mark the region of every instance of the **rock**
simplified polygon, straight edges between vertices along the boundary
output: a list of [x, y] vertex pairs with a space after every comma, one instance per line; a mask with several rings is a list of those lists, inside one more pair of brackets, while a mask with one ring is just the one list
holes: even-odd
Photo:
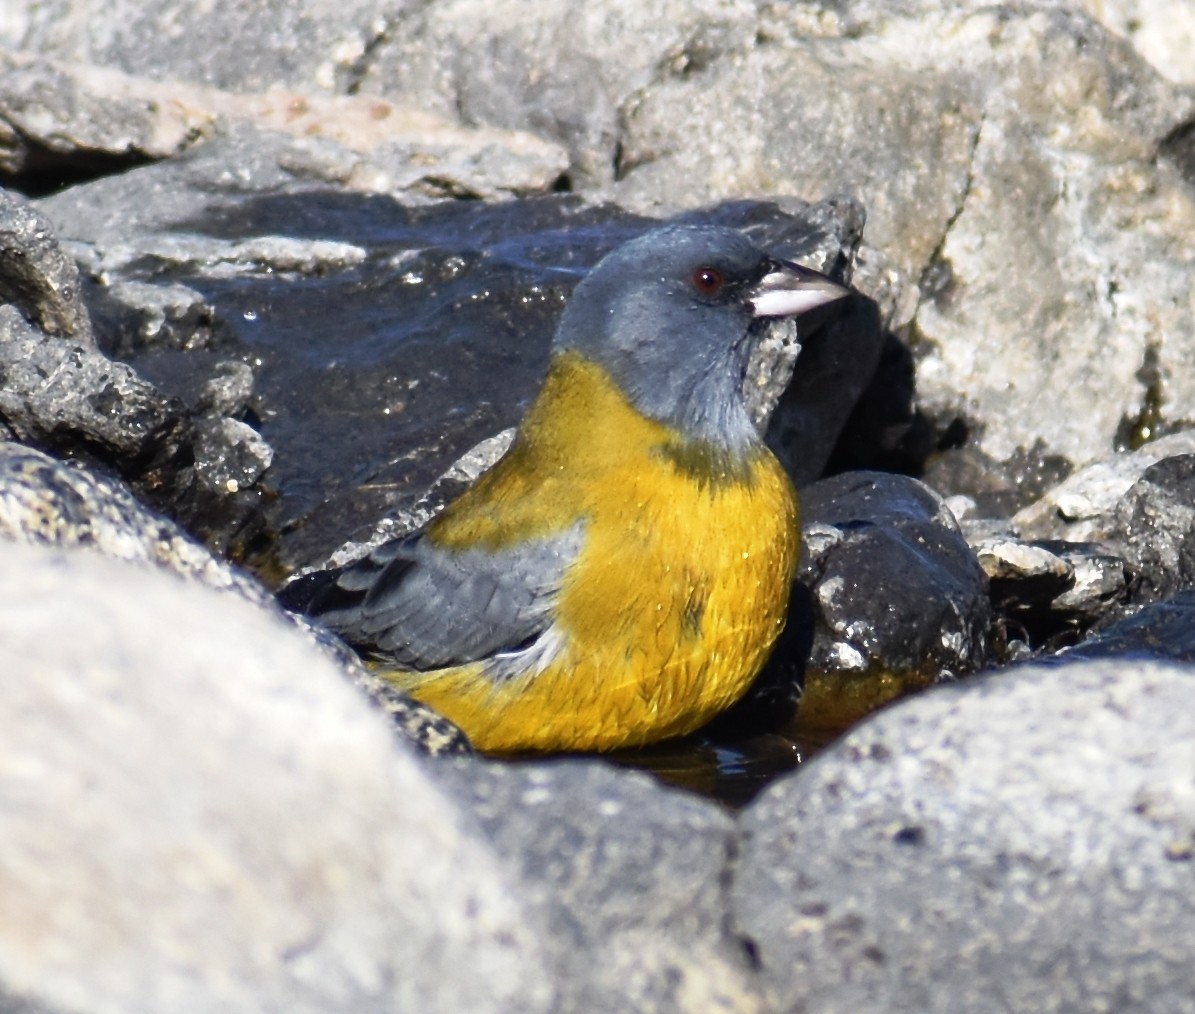
[[1195, 11], [1183, 0], [1079, 0], [1078, 5], [1090, 16], [1099, 20], [1119, 35], [1124, 36], [1145, 59], [1171, 80], [1189, 85], [1195, 84], [1195, 71], [1189, 58], [1195, 44]]
[[0, 306], [0, 417], [20, 439], [71, 450], [88, 450], [132, 468], [175, 456], [186, 435], [179, 405], [171, 403], [126, 365], [112, 361], [86, 342], [49, 336], [35, 329], [11, 306]]
[[495, 849], [519, 871], [526, 897], [547, 922], [551, 979], [566, 984], [555, 1010], [583, 1012], [668, 1011], [762, 1011], [766, 1008], [756, 988], [746, 950], [726, 928], [725, 880], [732, 853], [734, 822], [719, 806], [661, 786], [648, 777], [598, 761], [573, 761], [551, 763], [435, 765], [437, 770], [480, 821]]
[[1137, 659], [1146, 658], [1195, 664], [1195, 590], [1186, 589], [1165, 600], [1144, 606], [1106, 627], [1074, 648], [1067, 649], [1045, 660], [1067, 665], [1079, 660], [1106, 659]]
[[1191, 669], [1120, 660], [1016, 671], [919, 695], [868, 721], [801, 771], [769, 788], [741, 819], [743, 838], [731, 893], [736, 928], [753, 941], [764, 981], [778, 1010], [951, 1012], [1181, 1009], [1195, 990], [1195, 972], [1188, 958], [1195, 943], [1195, 901], [1189, 888], [1195, 845], [1195, 714], [1190, 706], [1195, 687]]
[[[811, 630], [805, 688], [797, 718], [801, 726], [843, 726], [906, 691], [957, 678], [980, 667], [986, 660], [990, 614], [987, 580], [941, 499], [915, 480], [895, 475], [857, 472], [822, 480], [806, 488], [802, 493], [804, 553], [797, 580], [804, 590], [794, 595], [787, 637]], [[798, 651], [787, 665], [802, 662], [805, 656]], [[773, 658], [782, 664], [784, 647], [778, 647]]]
[[[281, 617], [273, 595], [255, 580], [213, 554], [173, 522], [147, 509], [117, 480], [95, 474], [79, 463], [66, 464], [19, 444], [0, 442], [0, 539], [61, 548], [85, 547], [117, 560], [163, 568], [195, 584], [230, 592]], [[373, 674], [344, 645], [302, 621], [290, 618], [308, 637], [313, 647], [323, 653], [386, 712], [397, 731], [415, 746], [430, 754], [469, 752], [467, 741], [458, 729], [429, 708], [394, 690]]]
[[1078, 542], [1107, 540], [1111, 533], [1110, 516], [1119, 502], [1150, 466], [1170, 456], [1195, 453], [1195, 429], [1152, 440], [1135, 451], [1108, 455], [1070, 476], [1035, 502], [1023, 508], [1012, 519], [1013, 526], [1021, 537], [1036, 539], [1061, 539]]
[[1152, 602], [1168, 598], [1177, 591], [1195, 586], [1195, 453], [1168, 457], [1148, 467], [1117, 505], [1113, 518], [1112, 543], [1123, 548], [1135, 578], [1131, 599], [1135, 602]]
[[485, 197], [543, 192], [553, 186], [568, 164], [563, 148], [523, 132], [460, 126], [416, 108], [374, 96], [306, 94], [274, 86], [254, 94], [240, 94], [191, 83], [132, 76], [111, 68], [60, 62], [26, 53], [0, 54], [0, 171], [15, 175], [26, 187], [42, 192], [72, 181], [174, 156], [199, 143], [209, 143], [227, 133], [260, 134], [257, 162], [273, 154], [281, 170], [370, 192], [411, 192], [415, 195]]
[[92, 344], [91, 327], [87, 310], [82, 300], [79, 273], [76, 265], [62, 250], [47, 219], [18, 195], [0, 189], [0, 304], [10, 304], [30, 323], [50, 335], [75, 339], [87, 345]]
[[1148, 443], [1136, 452], [1116, 455], [1083, 469], [1014, 517], [1013, 523], [1022, 535], [1096, 541], [1123, 559], [1131, 578], [1126, 599], [1131, 603], [1158, 602], [1195, 583], [1195, 515], [1191, 507], [1191, 484], [1195, 469], [1195, 431], [1185, 431]]
[[1154, 156], [1195, 114], [1192, 97], [1157, 77], [1127, 43], [1075, 12], [1048, 4], [996, 9], [934, 4], [764, 5], [756, 32], [768, 44], [729, 51], [684, 75], [673, 75], [638, 94], [624, 109], [625, 129], [620, 141], [619, 200], [641, 209], [708, 201], [730, 193], [793, 193], [799, 196], [846, 190], [863, 197], [870, 211], [869, 237], [905, 278], [920, 279], [922, 301], [898, 322], [911, 321], [922, 410], [944, 429], [957, 420], [985, 452], [1002, 461], [1043, 439], [1047, 451], [1083, 464], [1108, 450], [1122, 431], [1160, 399], [1163, 421], [1177, 422], [1195, 415], [1195, 389], [1183, 367], [1193, 352], [1182, 337], [1195, 333], [1195, 313], [1188, 298], [1195, 261], [1186, 239], [1195, 227], [1195, 204], [1185, 181]]
[[[620, 149], [618, 199], [640, 209], [669, 208], [713, 201], [730, 193], [791, 194], [802, 197], [847, 192], [866, 202], [869, 213], [869, 245], [884, 251], [907, 278], [928, 262], [944, 235], [966, 191], [979, 113], [972, 87], [955, 73], [928, 75], [922, 70], [878, 61], [874, 50], [851, 60], [849, 46], [829, 57], [819, 39], [788, 39], [789, 31], [764, 20], [758, 29], [769, 42], [697, 66], [686, 72], [669, 74], [629, 104]], [[707, 95], [719, 95], [716, 105], [700, 101]], [[915, 162], [908, 157], [910, 150], [922, 154]]]
[[0, 171], [33, 183], [39, 175], [111, 171], [154, 158], [165, 158], [180, 152], [202, 134], [214, 129], [214, 117], [177, 88], [174, 93], [150, 82], [134, 79], [108, 68], [83, 65], [62, 65], [30, 53], [0, 52]]
[[1, 722], [6, 730], [0, 754], [0, 847], [5, 916], [0, 931], [0, 994], [36, 1009], [84, 1011], [213, 1011], [550, 1010], [553, 985], [544, 975], [543, 924], [514, 898], [511, 874], [462, 813], [407, 753], [397, 748], [382, 722], [292, 628], [241, 600], [185, 584], [170, 575], [88, 554], [0, 544]]
[[1035, 11], [1005, 22], [983, 13], [970, 20], [964, 35], [990, 32], [992, 60], [973, 70], [1002, 79], [987, 94], [970, 168], [970, 186], [926, 276], [931, 279], [915, 321], [919, 336], [919, 391], [925, 412], [964, 419], [982, 450], [1002, 460], [1042, 439], [1048, 449], [1080, 465], [1104, 455], [1159, 396], [1150, 378], [1161, 375], [1164, 419], [1175, 421], [1192, 416], [1195, 405], [1182, 363], [1191, 355], [1180, 336], [1193, 334], [1195, 319], [1188, 295], [1195, 259], [1182, 236], [1195, 227], [1195, 205], [1181, 180], [1157, 166], [1154, 153], [1161, 141], [1192, 112], [1187, 100], [1155, 78], [1125, 43], [1072, 12], [1059, 9]]
[[299, 9], [281, 0], [246, 7], [235, 0], [217, 0], [200, 8], [175, 0], [145, 4], [132, 0], [100, 0], [79, 4], [58, 0], [50, 5], [32, 4], [20, 44], [25, 48], [61, 59], [96, 63], [152, 79], [182, 79], [242, 92], [263, 91], [269, 84], [328, 91], [347, 91], [359, 76], [362, 62], [387, 33], [387, 18], [378, 15], [378, 5], [361, 0], [313, 0]]
[[1075, 632], [1088, 628], [1125, 597], [1129, 585], [1124, 558], [1099, 544], [1051, 541], [1027, 542], [1002, 534], [987, 536], [972, 544], [978, 561], [988, 576], [993, 607], [999, 617], [1012, 620], [1018, 631], [1029, 638], [1035, 647], [1067, 630]]
[[598, 5], [572, 0], [538, 4], [532, 9], [511, 0], [483, 4], [475, 0], [452, 0], [412, 11], [387, 45], [380, 47], [360, 83], [365, 92], [408, 95], [419, 104], [467, 123], [485, 123], [530, 131], [566, 143], [571, 155], [571, 172], [583, 185], [610, 183], [620, 170], [619, 143], [625, 135], [623, 120], [629, 102], [673, 75], [687, 75], [752, 42], [754, 27], [750, 4], [666, 0]]

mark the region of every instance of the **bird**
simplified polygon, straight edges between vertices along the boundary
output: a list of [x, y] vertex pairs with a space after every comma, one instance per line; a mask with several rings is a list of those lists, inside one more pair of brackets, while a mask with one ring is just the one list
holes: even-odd
[[826, 275], [769, 254], [736, 228], [676, 223], [647, 231], [606, 254], [575, 288], [558, 324], [545, 377], [504, 456], [419, 531], [383, 544], [341, 569], [311, 572], [281, 590], [283, 603], [330, 629], [355, 648], [384, 679], [455, 722], [477, 750], [492, 754], [598, 752], [640, 746], [694, 732], [739, 699], [757, 676], [783, 626], [799, 551], [798, 503], [793, 483], [761, 438], [748, 413], [742, 386], [749, 356], [771, 319], [795, 316], [845, 296], [851, 291]]

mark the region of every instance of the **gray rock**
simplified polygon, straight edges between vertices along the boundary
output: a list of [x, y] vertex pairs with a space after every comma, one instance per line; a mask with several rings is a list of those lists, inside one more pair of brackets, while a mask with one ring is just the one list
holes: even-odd
[[30, 322], [49, 335], [72, 338], [86, 345], [92, 344], [90, 320], [82, 299], [78, 268], [57, 242], [52, 225], [44, 216], [18, 195], [0, 189], [0, 304], [9, 304]]
[[1012, 521], [1022, 536], [1099, 542], [1124, 559], [1132, 578], [1127, 599], [1133, 603], [1159, 602], [1195, 582], [1195, 512], [1191, 508], [1192, 474], [1195, 469], [1195, 431], [1185, 431], [1148, 443], [1137, 451], [1112, 456], [1076, 473], [1039, 501], [1018, 513]]
[[1195, 673], [1191, 669], [1120, 661], [1023, 670], [921, 694], [866, 723], [792, 777], [771, 787], [742, 817], [743, 840], [732, 891], [736, 926], [756, 944], [762, 973], [779, 1010], [933, 1012], [1187, 1010], [1195, 993], [1195, 899], [1189, 887], [1195, 852]]
[[[371, 192], [409, 192], [416, 195], [486, 197], [543, 191], [552, 186], [568, 164], [562, 147], [521, 132], [464, 127], [410, 106], [376, 96], [322, 95], [283, 90], [285, 75], [261, 93], [239, 94], [199, 84], [129, 75], [110, 67], [55, 61], [25, 53], [0, 54], [0, 172], [15, 174], [37, 189], [41, 177], [101, 174], [176, 155], [231, 131], [262, 134], [255, 162], [272, 157], [284, 172]], [[223, 183], [235, 185], [244, 170], [239, 166], [230, 173], [226, 162]]]
[[1195, 454], [1170, 456], [1149, 467], [1118, 504], [1113, 516], [1114, 528], [1110, 538], [1113, 544], [1122, 547], [1135, 578], [1131, 599], [1136, 602], [1152, 602], [1168, 598], [1177, 591], [1195, 586]]
[[1195, 10], [1184, 0], [1078, 0], [1078, 6], [1090, 16], [1099, 20], [1112, 30], [1130, 41], [1136, 50], [1158, 70], [1172, 80], [1190, 85], [1195, 84], [1195, 70], [1190, 57], [1195, 48]]
[[[59, 548], [88, 548], [116, 560], [159, 567], [192, 583], [231, 593], [280, 616], [274, 596], [255, 580], [212, 553], [173, 522], [147, 509], [117, 480], [94, 473], [79, 463], [64, 463], [20, 444], [0, 442], [0, 539]], [[415, 746], [430, 754], [468, 752], [468, 744], [461, 732], [429, 708], [394, 690], [377, 677], [344, 645], [298, 619], [290, 618], [307, 635], [312, 645], [338, 666], [345, 678], [358, 685], [387, 714], [396, 730]]]
[[552, 985], [544, 975], [543, 924], [513, 896], [514, 879], [464, 815], [394, 743], [384, 723], [294, 629], [237, 598], [186, 585], [172, 576], [91, 555], [0, 544], [0, 722], [6, 730], [0, 750], [0, 846], [5, 915], [0, 926], [0, 993], [28, 1006], [77, 1011], [546, 1011], [552, 1008]]
[[846, 188], [864, 198], [870, 210], [869, 241], [920, 283], [924, 299], [914, 318], [922, 406], [938, 419], [962, 418], [985, 450], [1001, 460], [1043, 438], [1050, 449], [1083, 463], [1109, 448], [1125, 420], [1141, 412], [1148, 391], [1136, 373], [1151, 354], [1159, 358], [1167, 419], [1189, 417], [1195, 405], [1184, 364], [1191, 352], [1175, 337], [1195, 333], [1188, 293], [1195, 265], [1184, 239], [1195, 225], [1195, 208], [1182, 181], [1153, 161], [1158, 144], [1192, 115], [1192, 99], [1160, 80], [1126, 43], [1081, 16], [1053, 4], [981, 9], [970, 5], [856, 3], [765, 6], [758, 31], [770, 44], [724, 57], [701, 72], [649, 88], [626, 114], [620, 194], [637, 205], [707, 199], [731, 191], [808, 193]]
[[1125, 595], [1128, 585], [1125, 559], [1107, 548], [1096, 544], [1057, 542], [1027, 542], [1006, 534], [986, 536], [972, 543], [978, 562], [989, 578], [993, 603], [997, 613], [1039, 629], [1044, 621], [1052, 634], [1058, 627], [1090, 625]]
[[1074, 542], [1107, 540], [1111, 533], [1111, 516], [1117, 505], [1149, 467], [1169, 456], [1195, 453], [1195, 430], [1188, 430], [1150, 441], [1135, 451], [1107, 455], [1070, 476], [1038, 500], [1019, 511], [1011, 521], [1020, 537], [1032, 539], [1060, 539]]
[[[619, 200], [643, 209], [705, 203], [731, 193], [788, 193], [807, 198], [846, 191], [866, 203], [869, 213], [868, 245], [883, 251], [904, 276], [916, 276], [941, 242], [966, 192], [979, 113], [974, 87], [958, 71], [933, 74], [909, 67], [907, 53], [899, 65], [871, 49], [852, 58], [850, 45], [830, 54], [822, 41], [801, 36], [738, 52], [689, 73], [670, 75], [644, 91], [627, 110], [616, 193]], [[756, 30], [769, 35], [782, 31], [765, 23]]]
[[170, 402], [126, 365], [109, 360], [89, 342], [49, 336], [29, 325], [13, 306], [0, 306], [0, 418], [19, 439], [55, 446], [91, 448], [125, 464], [173, 457], [186, 435], [179, 405]]
[[554, 0], [529, 7], [514, 0], [454, 0], [409, 9], [401, 18], [401, 29], [377, 50], [361, 82], [362, 90], [388, 95], [407, 95], [425, 107], [468, 123], [482, 123], [527, 130], [564, 142], [570, 151], [573, 173], [585, 184], [610, 183], [620, 169], [618, 152], [628, 103], [674, 75], [690, 75], [725, 54], [750, 45], [755, 29], [750, 4], [736, 2], [654, 0], [650, 2], [594, 4], [576, 0]]
[[734, 822], [722, 808], [687, 794], [664, 788], [646, 776], [601, 762], [576, 760], [552, 763], [435, 765], [459, 798], [472, 808], [499, 854], [512, 862], [521, 875], [524, 895], [543, 916], [549, 926], [549, 964], [555, 980], [565, 984], [555, 1010], [583, 1012], [752, 1012], [764, 1010], [742, 942], [727, 932], [726, 875], [732, 852]]
[[121, 482], [95, 473], [79, 463], [68, 464], [17, 443], [0, 442], [0, 538], [61, 548], [86, 547], [117, 560], [161, 567], [191, 582], [233, 592], [263, 607], [273, 602], [272, 597], [254, 581], [214, 555], [173, 522], [147, 509]]
[[103, 170], [174, 155], [214, 126], [213, 116], [175, 88], [172, 94], [160, 85], [154, 90], [148, 81], [139, 82], [111, 69], [84, 65], [63, 65], [26, 53], [0, 52], [0, 172], [26, 175], [73, 166], [80, 170]]
[[198, 9], [184, 0], [168, 0], [147, 4], [132, 0], [54, 0], [30, 5], [21, 46], [60, 59], [96, 63], [153, 79], [182, 79], [245, 92], [260, 91], [272, 85], [343, 91], [359, 76], [359, 64], [386, 31], [390, 13], [367, 0], [313, 0], [300, 8], [281, 0], [247, 6], [234, 0], [217, 0]]

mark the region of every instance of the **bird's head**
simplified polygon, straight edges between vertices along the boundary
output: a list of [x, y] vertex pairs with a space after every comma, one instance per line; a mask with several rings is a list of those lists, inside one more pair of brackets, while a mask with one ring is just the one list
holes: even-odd
[[705, 442], [729, 451], [741, 451], [757, 439], [745, 406], [741, 384], [753, 343], [767, 319], [793, 316], [846, 295], [848, 290], [819, 273], [768, 255], [737, 230], [725, 227], [680, 225], [660, 228], [635, 239], [608, 254], [577, 287], [560, 323], [553, 352], [573, 351], [603, 368], [640, 413], [673, 427], [684, 439]]

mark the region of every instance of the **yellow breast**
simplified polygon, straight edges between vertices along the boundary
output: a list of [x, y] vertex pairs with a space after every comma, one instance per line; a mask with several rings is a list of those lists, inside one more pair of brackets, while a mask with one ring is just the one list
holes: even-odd
[[440, 546], [504, 548], [584, 524], [584, 547], [563, 583], [552, 632], [554, 652], [546, 668], [493, 680], [479, 663], [428, 673], [393, 673], [394, 681], [459, 724], [480, 750], [601, 750], [646, 743], [694, 731], [739, 698], [760, 669], [782, 627], [798, 552], [797, 504], [791, 483], [775, 459], [762, 446], [739, 459], [696, 451], [670, 429], [637, 413], [599, 368], [577, 356], [558, 356], [510, 454], [429, 526], [429, 535]]

